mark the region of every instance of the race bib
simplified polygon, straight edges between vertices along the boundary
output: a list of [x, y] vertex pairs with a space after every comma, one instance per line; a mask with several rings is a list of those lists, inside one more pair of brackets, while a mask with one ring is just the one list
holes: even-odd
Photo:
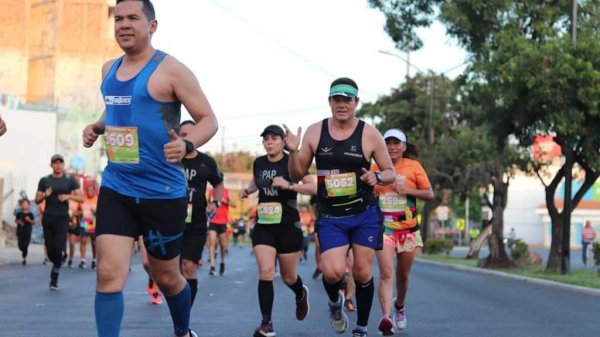
[[113, 163], [118, 163], [135, 164], [139, 163], [139, 148], [137, 127], [112, 127], [106, 126], [105, 141], [108, 160]]
[[272, 202], [270, 203], [261, 203], [257, 205], [257, 209], [258, 221], [261, 224], [277, 224], [281, 223], [282, 215], [283, 212], [281, 203]]
[[348, 172], [350, 173], [337, 174], [333, 174], [325, 177], [325, 185], [328, 197], [332, 197], [349, 196], [357, 194], [357, 185], [356, 176], [354, 172]]
[[379, 196], [379, 207], [382, 212], [401, 212], [405, 211], [407, 204], [406, 197], [397, 193], [391, 192], [386, 193]]
[[187, 223], [191, 223], [192, 221], [192, 204], [190, 203], [188, 203], [187, 211], [187, 215], [185, 221]]

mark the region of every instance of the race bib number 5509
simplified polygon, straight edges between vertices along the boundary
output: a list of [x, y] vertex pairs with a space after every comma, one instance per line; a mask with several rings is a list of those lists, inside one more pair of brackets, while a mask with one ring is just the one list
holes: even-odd
[[126, 163], [130, 164], [135, 163], [139, 163], [139, 148], [137, 127], [112, 127], [106, 126], [105, 141], [108, 160], [114, 163]]

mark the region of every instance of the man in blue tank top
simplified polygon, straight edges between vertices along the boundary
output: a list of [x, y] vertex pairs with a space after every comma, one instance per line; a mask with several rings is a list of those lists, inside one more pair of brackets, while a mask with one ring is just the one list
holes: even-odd
[[[115, 11], [115, 39], [125, 54], [120, 58], [107, 62], [102, 69], [103, 80], [101, 88], [106, 108], [99, 120], [87, 126], [83, 132], [84, 147], [91, 147], [100, 135], [104, 135], [108, 160], [102, 179], [97, 208], [96, 240], [98, 260], [95, 308], [97, 332], [99, 337], [118, 337], [124, 310], [123, 290], [128, 275], [132, 243], [139, 235], [143, 235], [148, 252], [151, 273], [167, 300], [173, 323], [175, 336], [197, 336], [189, 327], [191, 300], [190, 288], [180, 271], [179, 262], [187, 208], [185, 175], [181, 161], [183, 157], [205, 143], [217, 132], [217, 120], [193, 73], [175, 58], [153, 48], [151, 39], [157, 28], [153, 4], [148, 0], [117, 0]], [[181, 104], [185, 106], [196, 124], [183, 138], [178, 135]]]
[[[329, 299], [330, 321], [332, 326], [337, 333], [343, 333], [348, 328], [348, 319], [343, 310], [344, 298], [340, 291], [345, 271], [347, 251], [351, 248], [354, 257], [353, 274], [356, 285], [357, 317], [357, 326], [352, 332], [354, 337], [366, 336], [368, 321], [374, 294], [372, 267], [375, 250], [382, 246], [382, 223], [373, 193], [373, 185], [393, 183], [396, 175], [383, 138], [378, 130], [355, 117], [355, 110], [358, 104], [358, 85], [350, 78], [339, 78], [332, 82], [329, 93], [329, 100], [332, 116], [309, 126], [304, 137], [300, 148], [301, 127], [295, 135], [286, 126], [286, 143], [290, 154], [288, 163], [290, 176], [294, 181], [306, 175], [313, 159], [316, 159], [318, 181], [317, 190], [317, 202], [319, 214], [316, 226], [320, 247], [323, 272], [323, 283]], [[381, 169], [381, 174], [369, 171], [372, 158]]]

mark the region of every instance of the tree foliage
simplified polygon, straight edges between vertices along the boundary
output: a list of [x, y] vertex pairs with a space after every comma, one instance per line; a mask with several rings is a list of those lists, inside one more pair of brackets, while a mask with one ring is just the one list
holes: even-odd
[[[598, 176], [600, 139], [599, 107], [600, 99], [600, 0], [579, 1], [579, 8], [576, 44], [571, 34], [571, 19], [572, 0], [543, 1], [531, 0], [498, 0], [488, 1], [454, 0], [424, 1], [417, 0], [373, 1], [369, 3], [383, 12], [386, 18], [386, 29], [401, 51], [420, 46], [416, 28], [427, 26], [437, 18], [446, 26], [449, 34], [469, 53], [471, 62], [465, 74], [465, 87], [473, 104], [481, 109], [481, 115], [495, 137], [496, 154], [502, 157], [511, 137], [515, 137], [522, 149], [528, 148], [536, 134], [553, 134], [567, 158], [566, 166], [559, 170], [546, 189], [546, 202], [552, 221], [552, 244], [547, 269], [556, 271], [559, 255], [568, 250], [568, 243], [562, 235], [562, 216], [555, 205], [554, 192], [561, 179], [571, 177], [571, 163], [577, 163], [585, 172], [585, 180], [581, 189], [575, 192], [571, 208], [563, 210], [569, 214]], [[504, 176], [504, 172], [497, 171], [496, 182]], [[540, 168], [536, 162], [529, 166], [535, 170]]]

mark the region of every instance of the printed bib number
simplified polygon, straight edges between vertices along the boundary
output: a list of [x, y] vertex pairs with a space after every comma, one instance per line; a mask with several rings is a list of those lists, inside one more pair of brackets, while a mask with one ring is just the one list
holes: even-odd
[[192, 221], [192, 204], [190, 203], [188, 203], [187, 211], [187, 215], [185, 221], [187, 223], [191, 223]]
[[405, 211], [407, 203], [406, 197], [401, 195], [397, 193], [389, 193], [389, 192], [379, 196], [379, 207], [382, 212], [400, 212]]
[[281, 223], [282, 215], [283, 212], [281, 203], [277, 203], [273, 202], [274, 203], [260, 203], [257, 207], [258, 223], [263, 224], [277, 224]]
[[110, 127], [106, 126], [105, 141], [108, 160], [113, 163], [121, 163], [134, 164], [139, 163], [139, 148], [137, 127]]
[[355, 195], [357, 192], [356, 176], [354, 172], [348, 172], [350, 173], [337, 174], [333, 174], [325, 177], [325, 185], [328, 197], [333, 197], [348, 196]]

